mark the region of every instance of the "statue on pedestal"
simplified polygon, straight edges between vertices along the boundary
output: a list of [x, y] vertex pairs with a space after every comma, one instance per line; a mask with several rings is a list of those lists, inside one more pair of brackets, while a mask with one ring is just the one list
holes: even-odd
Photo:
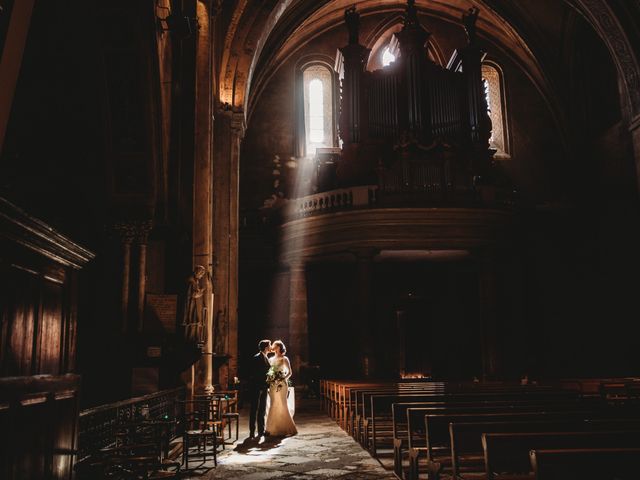
[[187, 289], [185, 303], [184, 315], [182, 324], [185, 328], [184, 335], [186, 339], [196, 342], [201, 347], [207, 342], [207, 313], [206, 294], [211, 291], [211, 278], [206, 268], [200, 265], [196, 265], [191, 276], [187, 279]]

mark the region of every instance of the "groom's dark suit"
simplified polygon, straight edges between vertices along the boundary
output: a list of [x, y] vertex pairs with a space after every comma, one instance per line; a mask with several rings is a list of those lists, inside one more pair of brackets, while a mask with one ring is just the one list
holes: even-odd
[[264, 435], [266, 402], [268, 387], [266, 380], [266, 376], [270, 367], [269, 361], [265, 355], [259, 352], [252, 358], [249, 381], [250, 409], [250, 422], [249, 420], [250, 435], [253, 437], [255, 433], [256, 421], [257, 419], [258, 435]]

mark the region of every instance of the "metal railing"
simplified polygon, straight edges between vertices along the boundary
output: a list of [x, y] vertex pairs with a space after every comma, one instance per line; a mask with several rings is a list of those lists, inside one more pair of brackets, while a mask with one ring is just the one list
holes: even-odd
[[[176, 400], [185, 399], [186, 393], [185, 386], [176, 389], [166, 390], [143, 396], [129, 399], [85, 410], [80, 413], [78, 442], [79, 448], [78, 460], [81, 460], [98, 451], [115, 443], [115, 434], [119, 426], [133, 421], [145, 419], [168, 419], [175, 418], [176, 412]], [[170, 436], [175, 436], [175, 432], [170, 432]]]

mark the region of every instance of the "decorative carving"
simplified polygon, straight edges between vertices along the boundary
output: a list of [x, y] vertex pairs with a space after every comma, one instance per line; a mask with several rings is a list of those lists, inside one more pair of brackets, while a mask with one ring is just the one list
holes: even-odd
[[599, 34], [608, 45], [614, 59], [625, 82], [630, 100], [633, 115], [640, 113], [640, 75], [637, 61], [623, 29], [608, 5], [604, 0], [576, 0], [586, 14], [593, 25], [597, 29]]

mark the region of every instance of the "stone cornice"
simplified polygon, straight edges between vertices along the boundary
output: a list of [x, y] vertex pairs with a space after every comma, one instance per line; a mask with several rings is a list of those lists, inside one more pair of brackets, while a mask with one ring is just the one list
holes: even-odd
[[40, 220], [30, 215], [5, 199], [0, 197], [0, 236], [8, 239], [53, 260], [62, 265], [76, 269], [80, 269], [94, 258], [94, 254], [61, 234]]
[[361, 248], [396, 250], [425, 249], [470, 249], [492, 247], [498, 247], [507, 241], [512, 217], [512, 212], [497, 210], [461, 208], [388, 208], [386, 209], [364, 209], [313, 216], [288, 222], [281, 227], [281, 249], [285, 261], [354, 251]]

